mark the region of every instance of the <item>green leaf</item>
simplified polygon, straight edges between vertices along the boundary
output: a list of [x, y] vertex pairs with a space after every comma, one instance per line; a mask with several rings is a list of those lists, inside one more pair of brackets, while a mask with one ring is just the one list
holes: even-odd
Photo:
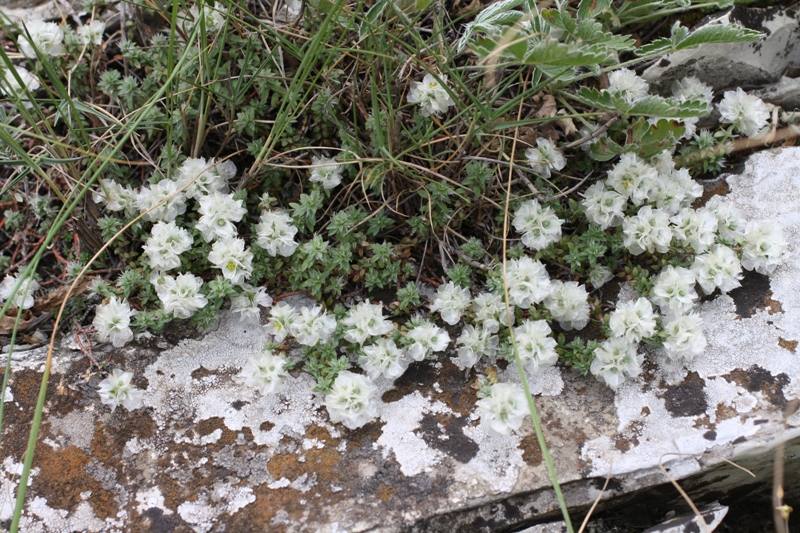
[[680, 41], [676, 49], [679, 50], [695, 47], [704, 44], [715, 44], [745, 42], [752, 42], [760, 39], [765, 35], [760, 32], [748, 29], [736, 24], [725, 25], [722, 24], [703, 27], [695, 31]]
[[609, 8], [611, 4], [611, 0], [581, 0], [578, 8], [577, 15], [577, 19], [586, 19], [593, 18], [604, 11]]
[[678, 118], [685, 118], [698, 117], [706, 115], [710, 112], [709, 105], [702, 101], [692, 101], [680, 102], [672, 98], [666, 98], [650, 95], [635, 102], [633, 106], [626, 114], [651, 117]]
[[640, 56], [655, 56], [667, 54], [673, 51], [673, 44], [671, 38], [663, 37], [636, 49], [636, 54]]
[[610, 111], [617, 111], [612, 95], [607, 92], [602, 92], [594, 88], [590, 88], [583, 86], [575, 96], [577, 99], [583, 103], [599, 109]]
[[627, 151], [625, 147], [620, 145], [607, 137], [600, 137], [597, 141], [590, 146], [590, 153], [595, 160], [603, 162], [610, 160], [619, 155]]
[[627, 35], [618, 35], [604, 31], [602, 24], [594, 20], [589, 19], [585, 20], [580, 20], [575, 32], [576, 37], [586, 43], [593, 44], [599, 44], [612, 50], [623, 51], [633, 50], [635, 41]]
[[545, 40], [530, 46], [522, 60], [525, 64], [541, 66], [559, 66], [563, 67], [574, 66], [586, 66], [616, 62], [616, 56], [600, 45], [582, 45], [577, 43], [567, 44], [552, 40]]
[[736, 24], [718, 24], [702, 27], [690, 33], [688, 29], [681, 26], [679, 21], [671, 27], [671, 37], [659, 39], [637, 49], [636, 53], [640, 56], [655, 56], [681, 50], [693, 48], [705, 44], [718, 44], [756, 41], [763, 37], [763, 33], [748, 29]]

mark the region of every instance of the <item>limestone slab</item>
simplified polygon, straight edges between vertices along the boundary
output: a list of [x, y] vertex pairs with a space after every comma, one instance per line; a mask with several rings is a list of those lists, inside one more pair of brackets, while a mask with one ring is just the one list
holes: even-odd
[[[447, 359], [412, 364], [396, 383], [381, 382], [379, 418], [356, 431], [331, 423], [309, 375], [296, 371], [276, 394], [263, 396], [236, 381], [241, 366], [261, 348], [267, 336], [261, 322], [223, 313], [217, 326], [202, 334], [175, 326], [159, 337], [144, 335], [122, 349], [95, 347], [94, 358], [135, 372], [134, 384], [146, 391], [145, 408], [130, 412], [101, 405], [97, 392], [100, 376], [87, 373], [89, 361], [66, 341], [56, 355], [22, 530], [27, 532], [100, 531], [271, 531], [308, 532], [492, 531], [557, 519], [559, 512], [530, 422], [516, 436], [489, 436], [477, 425], [475, 377], [460, 370]], [[730, 199], [751, 218], [770, 219], [783, 226], [790, 244], [786, 261], [769, 277], [748, 274], [742, 289], [705, 300], [700, 307], [709, 348], [691, 362], [671, 362], [659, 348], [647, 351], [643, 373], [616, 391], [572, 370], [557, 368], [530, 378], [546, 435], [567, 499], [577, 516], [600, 495], [604, 481], [611, 478], [603, 499], [631, 497], [640, 489], [667, 483], [658, 465], [664, 465], [673, 477], [719, 498], [709, 490], [750, 483], [746, 474], [718, 476], [724, 457], [769, 466], [769, 452], [779, 441], [800, 442], [800, 415], [784, 418], [785, 407], [800, 396], [800, 261], [800, 148], [785, 148], [752, 155], [741, 174], [726, 176]], [[15, 354], [3, 427], [3, 445], [0, 457], [0, 521], [9, 517], [42, 369], [41, 349]], [[500, 371], [500, 380], [520, 379], [509, 369]]]

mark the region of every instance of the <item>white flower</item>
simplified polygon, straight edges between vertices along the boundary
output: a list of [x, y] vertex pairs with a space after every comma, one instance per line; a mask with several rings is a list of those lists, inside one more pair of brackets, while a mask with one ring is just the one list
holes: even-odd
[[[686, 77], [679, 81], [674, 81], [671, 87], [672, 92], [674, 96], [679, 102], [696, 101], [700, 101], [706, 104], [708, 110], [710, 113], [713, 96], [713, 92], [711, 87], [704, 84], [695, 77]], [[669, 119], [684, 123], [685, 131], [681, 139], [690, 139], [694, 136], [699, 117], [689, 117], [687, 118], [679, 118]], [[652, 118], [647, 121], [654, 125], [659, 119]]]
[[408, 94], [408, 102], [412, 104], [419, 104], [421, 108], [420, 113], [426, 117], [432, 114], [436, 116], [446, 112], [449, 108], [455, 104], [447, 90], [443, 87], [447, 85], [447, 76], [440, 74], [441, 83], [431, 74], [426, 74], [421, 82], [411, 82], [411, 88]]
[[214, 192], [226, 193], [228, 190], [227, 181], [236, 175], [236, 165], [229, 160], [215, 164], [214, 159], [207, 161], [203, 158], [187, 158], [178, 170], [175, 179], [179, 189], [185, 187], [184, 192], [187, 198], [199, 199]]
[[416, 361], [421, 361], [431, 353], [445, 350], [451, 341], [449, 335], [445, 330], [426, 320], [421, 323], [410, 330], [405, 336], [414, 342], [405, 349], [409, 356]]
[[660, 176], [669, 174], [675, 171], [675, 164], [672, 153], [668, 150], [664, 149], [649, 160], [649, 164], [653, 166]]
[[527, 400], [524, 393], [519, 386], [505, 383], [496, 383], [490, 387], [490, 395], [477, 401], [476, 404], [480, 412], [480, 424], [489, 434], [509, 435], [520, 428], [525, 417], [528, 413]]
[[241, 293], [231, 299], [231, 311], [240, 313], [240, 320], [247, 317], [258, 318], [260, 313], [259, 306], [269, 308], [272, 304], [272, 298], [266, 293], [266, 287], [255, 287], [245, 283], [241, 287]]
[[227, 240], [214, 242], [212, 249], [208, 256], [208, 260], [217, 268], [221, 269], [224, 278], [229, 280], [235, 285], [240, 285], [246, 281], [252, 273], [252, 264], [253, 254], [245, 246], [245, 240], [238, 238]]
[[609, 321], [609, 326], [614, 336], [622, 338], [631, 343], [637, 343], [644, 338], [652, 337], [656, 331], [656, 318], [650, 301], [643, 297], [639, 297], [636, 301], [631, 301], [624, 303], [618, 305], [615, 311], [611, 313]]
[[[674, 81], [671, 87], [672, 92], [674, 96], [679, 102], [698, 101], [705, 103], [710, 111], [710, 105], [713, 99], [713, 93], [712, 88], [699, 81], [696, 77], [687, 77], [679, 81]], [[687, 139], [692, 138], [695, 132], [699, 117], [691, 117], [689, 118], [680, 118], [670, 119], [683, 123], [685, 127], [685, 132], [682, 138]], [[659, 119], [647, 119], [652, 125]]]
[[543, 368], [555, 365], [558, 360], [558, 355], [555, 349], [557, 342], [549, 335], [553, 332], [545, 320], [525, 320], [518, 327], [514, 328], [514, 337], [520, 359], [524, 367], [532, 374], [536, 374]]
[[[37, 78], [24, 68], [19, 66], [14, 66], [6, 71], [1, 81], [0, 79], [0, 92], [10, 96], [14, 95], [20, 99], [26, 108], [31, 108], [33, 103], [26, 92], [35, 93], [41, 86]], [[14, 74], [14, 70], [19, 77], [19, 82]]]
[[742, 258], [741, 263], [743, 267], [749, 270], [755, 270], [763, 275], [771, 274], [783, 258], [785, 249], [788, 244], [781, 228], [773, 223], [762, 221], [749, 221], [745, 227], [742, 246]]
[[383, 316], [383, 308], [381, 304], [371, 304], [368, 302], [361, 302], [349, 310], [348, 315], [340, 322], [345, 326], [349, 328], [345, 331], [344, 338], [350, 342], [359, 344], [363, 344], [368, 337], [385, 335], [393, 330], [393, 323]]
[[57, 56], [62, 53], [64, 34], [60, 27], [56, 24], [51, 22], [45, 22], [41, 20], [33, 20], [25, 23], [25, 27], [30, 36], [30, 41], [24, 31], [20, 36], [18, 42], [20, 52], [26, 57], [32, 59], [37, 58], [35, 48], [44, 56]]
[[532, 305], [542, 302], [551, 292], [552, 288], [549, 276], [543, 264], [539, 261], [533, 261], [528, 255], [516, 260], [508, 261], [507, 267], [506, 278], [508, 288], [510, 303], [524, 309], [528, 309]]
[[739, 287], [742, 274], [740, 262], [733, 250], [723, 245], [714, 245], [709, 252], [696, 256], [691, 269], [705, 294], [711, 294], [718, 287], [724, 293]]
[[676, 215], [671, 218], [671, 221], [675, 226], [672, 231], [677, 239], [687, 245], [691, 246], [695, 253], [703, 253], [714, 243], [718, 222], [714, 214], [705, 209], [694, 210], [690, 208], [684, 208]]
[[523, 234], [521, 239], [524, 245], [532, 249], [538, 250], [546, 247], [550, 244], [557, 241], [561, 238], [561, 225], [563, 221], [556, 216], [554, 210], [549, 207], [542, 207], [537, 200], [529, 200], [521, 205], [515, 213], [513, 224], [517, 231]]
[[342, 370], [337, 376], [332, 386], [331, 391], [326, 397], [325, 402], [331, 421], [335, 423], [340, 422], [350, 429], [356, 429], [364, 425], [376, 416], [377, 412], [371, 401], [377, 389], [365, 376]]
[[283, 212], [277, 211], [266, 211], [261, 214], [260, 222], [256, 225], [256, 232], [258, 237], [256, 244], [267, 251], [273, 257], [279, 254], [285, 257], [290, 257], [296, 250], [299, 244], [293, 239], [298, 231], [289, 215]]
[[38, 282], [31, 278], [25, 278], [13, 298], [10, 296], [20, 279], [17, 275], [7, 274], [0, 286], [0, 303], [10, 299], [12, 300], [12, 305], [18, 308], [27, 309], [33, 307], [35, 302], [33, 294], [39, 287]]
[[581, 194], [585, 199], [581, 201], [581, 205], [586, 215], [588, 220], [600, 226], [602, 230], [620, 225], [622, 221], [627, 203], [626, 197], [616, 192], [607, 190], [603, 182], [596, 182]]
[[143, 251], [149, 258], [151, 267], [156, 270], [170, 270], [181, 266], [180, 254], [192, 248], [193, 240], [188, 231], [176, 225], [174, 221], [166, 223], [160, 221], [152, 227], [151, 234], [143, 247]]
[[93, 327], [97, 330], [98, 339], [102, 342], [110, 341], [113, 345], [118, 348], [123, 346], [133, 338], [133, 332], [129, 326], [131, 317], [138, 312], [132, 309], [127, 301], [119, 301], [116, 297], [112, 297], [107, 304], [98, 305], [93, 323]]
[[443, 321], [451, 325], [455, 325], [460, 319], [470, 302], [470, 295], [468, 289], [455, 285], [452, 281], [438, 287], [436, 296], [430, 308], [431, 312], [439, 312]]
[[93, 200], [98, 204], [106, 202], [106, 208], [112, 211], [124, 211], [128, 216], [132, 216], [136, 212], [137, 206], [137, 193], [129, 186], [123, 186], [111, 179], [103, 179], [101, 182], [101, 191], [93, 193]]
[[623, 221], [623, 232], [624, 236], [623, 243], [632, 255], [638, 255], [646, 251], [653, 254], [655, 250], [662, 253], [668, 252], [672, 237], [672, 231], [669, 224], [669, 220], [666, 213], [659, 209], [653, 209], [649, 205], [640, 208], [636, 216], [626, 217]]
[[392, 380], [399, 378], [405, 371], [409, 363], [404, 354], [391, 339], [380, 338], [374, 344], [363, 347], [362, 352], [358, 360], [359, 364], [367, 373], [370, 379], [374, 380], [382, 375], [386, 378]]
[[623, 338], [612, 338], [603, 342], [601, 346], [595, 349], [595, 358], [592, 362], [590, 369], [591, 373], [596, 376], [598, 380], [603, 382], [616, 391], [625, 379], [625, 374], [631, 377], [635, 377], [639, 375], [644, 356], [637, 353], [637, 345]]
[[[493, 333], [498, 333], [500, 324], [505, 326], [509, 326], [509, 316], [503, 298], [493, 293], [485, 292], [475, 297], [472, 302], [472, 307], [476, 320], [479, 321], [484, 329]], [[513, 306], [510, 310], [510, 325], [514, 325], [515, 317]]]
[[[225, 25], [227, 9], [219, 2], [215, 2], [214, 7], [206, 6], [202, 7], [202, 16], [204, 20], [205, 28], [207, 33], [216, 33]], [[191, 20], [196, 24], [200, 23], [201, 12], [197, 5], [193, 5], [190, 9]]]
[[718, 223], [717, 227], [720, 237], [728, 239], [736, 239], [744, 234], [745, 226], [745, 221], [742, 212], [730, 202], [725, 199], [721, 196], [712, 196], [705, 205], [706, 209], [715, 215]]
[[119, 369], [114, 369], [110, 375], [104, 380], [100, 382], [98, 391], [103, 404], [112, 406], [113, 412], [120, 404], [128, 410], [134, 410], [142, 407], [143, 403], [144, 392], [131, 385], [131, 380], [134, 375], [130, 372], [124, 372]]
[[549, 178], [551, 174], [551, 169], [560, 170], [566, 166], [566, 160], [562, 153], [557, 149], [555, 143], [549, 139], [541, 138], [537, 138], [537, 147], [530, 147], [524, 152], [529, 164], [536, 173], [540, 174], [546, 178]]
[[652, 184], [658, 179], [658, 173], [656, 169], [647, 163], [634, 153], [625, 153], [608, 173], [607, 184], [620, 194], [629, 199], [636, 206], [643, 204], [648, 198]]
[[276, 353], [263, 352], [259, 354], [251, 357], [241, 370], [240, 379], [245, 385], [253, 387], [259, 390], [261, 394], [266, 395], [271, 393], [280, 387], [283, 378], [288, 375], [286, 368], [288, 362], [286, 358]]
[[574, 329], [579, 330], [584, 328], [589, 320], [590, 307], [587, 300], [588, 296], [585, 286], [572, 281], [566, 282], [556, 280], [552, 282], [553, 291], [544, 299], [544, 305], [550, 312], [552, 318], [558, 321], [561, 328], [567, 331]]
[[204, 281], [199, 277], [189, 273], [183, 273], [174, 278], [170, 276], [165, 276], [160, 280], [160, 284], [157, 288], [157, 294], [163, 305], [165, 314], [171, 314], [176, 318], [185, 319], [190, 317], [198, 310], [202, 308], [207, 304], [208, 300], [200, 291]]
[[291, 332], [295, 322], [297, 321], [299, 317], [296, 311], [292, 306], [285, 302], [281, 301], [270, 309], [270, 317], [266, 329], [273, 337], [276, 343], [282, 343]]
[[311, 170], [311, 175], [309, 179], [312, 182], [318, 182], [326, 189], [331, 189], [339, 185], [342, 179], [343, 166], [339, 164], [332, 158], [312, 156], [312, 165], [316, 165]]
[[722, 123], [730, 123], [739, 131], [748, 137], [755, 137], [767, 124], [770, 114], [766, 104], [760, 98], [748, 94], [740, 88], [735, 91], [726, 91], [722, 100], [718, 105]]
[[608, 266], [597, 264], [592, 269], [589, 274], [589, 283], [595, 288], [600, 288], [614, 277], [612, 270]]
[[307, 346], [314, 346], [320, 343], [324, 343], [328, 342], [336, 329], [336, 319], [323, 311], [321, 306], [315, 306], [311, 307], [303, 307], [292, 324], [290, 332], [299, 344]]
[[200, 198], [198, 212], [201, 215], [195, 227], [201, 233], [206, 242], [216, 239], [231, 239], [238, 234], [234, 223], [240, 221], [247, 211], [243, 205], [243, 201], [234, 199], [233, 194], [223, 194], [216, 191]]
[[686, 77], [679, 81], [674, 81], [671, 86], [671, 90], [673, 94], [680, 102], [684, 102], [692, 100], [698, 100], [710, 105], [713, 99], [713, 91], [711, 87], [703, 83], [697, 77]]
[[77, 33], [84, 45], [94, 45], [98, 46], [102, 44], [102, 40], [106, 25], [103, 21], [97, 20], [93, 20], [87, 24], [81, 26], [77, 29]]
[[681, 208], [688, 207], [694, 200], [702, 195], [703, 187], [691, 177], [686, 169], [673, 170], [665, 172], [659, 171], [658, 178], [651, 185], [648, 195], [650, 201], [670, 215], [677, 213]]
[[[174, 181], [167, 179], [160, 180], [160, 182], [149, 187], [142, 187], [137, 196], [137, 206], [140, 212], [144, 214], [143, 219], [147, 221], [162, 221], [166, 222], [173, 221], [177, 216], [182, 214], [186, 211], [185, 196], [184, 192], [178, 192], [178, 187]], [[162, 205], [155, 207], [160, 202], [165, 201]], [[149, 209], [153, 209], [145, 214]]]
[[664, 332], [667, 336], [664, 340], [664, 347], [670, 359], [675, 360], [682, 358], [690, 361], [694, 356], [701, 354], [705, 349], [707, 342], [702, 330], [702, 319], [696, 312], [691, 314], [677, 317], [666, 323], [664, 327]]
[[285, 0], [286, 12], [286, 22], [293, 22], [299, 18], [302, 8], [302, 0]]
[[617, 97], [621, 98], [630, 105], [647, 96], [649, 88], [647, 82], [632, 71], [625, 68], [608, 73], [608, 80], [609, 86], [605, 91]]
[[473, 367], [483, 355], [490, 357], [496, 355], [498, 344], [498, 338], [490, 332], [481, 328], [477, 328], [471, 325], [466, 325], [457, 340], [459, 346], [456, 364], [461, 368], [467, 369]]
[[670, 316], [676, 316], [688, 313], [692, 308], [698, 296], [695, 290], [696, 279], [692, 271], [682, 267], [676, 267], [669, 265], [663, 269], [655, 279], [653, 288], [650, 297], [653, 302], [660, 307], [663, 314]]

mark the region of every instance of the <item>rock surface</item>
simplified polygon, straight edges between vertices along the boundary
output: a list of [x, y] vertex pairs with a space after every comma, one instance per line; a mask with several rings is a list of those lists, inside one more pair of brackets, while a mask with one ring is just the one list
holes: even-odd
[[[259, 323], [223, 314], [217, 328], [202, 335], [174, 328], [157, 338], [148, 336], [125, 348], [95, 347], [94, 358], [134, 372], [136, 385], [146, 391], [145, 408], [130, 412], [101, 405], [96, 389], [100, 376], [87, 376], [88, 361], [70, 338], [56, 354], [22, 529], [26, 532], [105, 531], [318, 531], [323, 532], [490, 531], [554, 520], [560, 515], [531, 425], [526, 421], [519, 436], [492, 437], [478, 426], [474, 380], [445, 359], [413, 364], [395, 384], [383, 383], [379, 419], [355, 431], [331, 423], [308, 375], [296, 373], [277, 394], [265, 397], [239, 384], [235, 377], [250, 355], [259, 351], [267, 335]], [[771, 475], [769, 450], [780, 440], [800, 443], [800, 414], [784, 419], [786, 405], [800, 396], [800, 287], [800, 209], [800, 147], [758, 153], [749, 159], [742, 175], [728, 175], [729, 197], [751, 218], [770, 219], [783, 226], [790, 243], [789, 256], [771, 277], [749, 274], [742, 289], [704, 301], [701, 311], [709, 344], [704, 354], [687, 363], [670, 362], [660, 349], [647, 352], [643, 373], [614, 392], [592, 378], [556, 368], [531, 378], [546, 436], [575, 521], [598, 496], [607, 476], [611, 479], [602, 499], [630, 502], [639, 488], [661, 487], [664, 502], [680, 500], [659, 468], [660, 462], [705, 504], [757, 482], [743, 473], [720, 474], [724, 457], [752, 465], [762, 482]], [[41, 349], [15, 353], [3, 424], [0, 489], [0, 524], [10, 517], [45, 353]], [[516, 379], [508, 368], [499, 374], [502, 380]]]
[[756, 42], [732, 44], [715, 44], [669, 54], [644, 71], [643, 76], [650, 84], [653, 89], [663, 94], [669, 94], [671, 83], [687, 76], [695, 76], [718, 91], [738, 87], [748, 90], [754, 87], [777, 82], [783, 75], [796, 77], [800, 68], [800, 23], [795, 7], [756, 8], [737, 6], [723, 13], [709, 17], [701, 26], [716, 24], [736, 23], [748, 28], [764, 32], [765, 38]]

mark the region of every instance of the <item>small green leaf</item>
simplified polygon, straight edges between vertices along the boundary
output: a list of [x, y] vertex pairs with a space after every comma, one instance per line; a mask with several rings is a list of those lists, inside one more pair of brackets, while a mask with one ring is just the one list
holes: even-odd
[[704, 44], [715, 44], [745, 42], [752, 42], [760, 39], [765, 35], [760, 32], [748, 29], [735, 24], [722, 24], [718, 25], [713, 25], [700, 28], [681, 40], [675, 50], [679, 50], [691, 48]]
[[611, 0], [581, 0], [578, 8], [577, 15], [577, 19], [586, 19], [593, 18], [604, 11], [609, 8], [611, 4]]

